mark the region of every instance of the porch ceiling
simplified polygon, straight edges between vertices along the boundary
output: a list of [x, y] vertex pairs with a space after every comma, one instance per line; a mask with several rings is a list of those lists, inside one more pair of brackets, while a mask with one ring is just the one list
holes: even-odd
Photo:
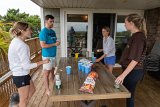
[[141, 10], [149, 9], [153, 8], [160, 7], [160, 0], [30, 0], [32, 1], [41, 7], [46, 8], [81, 8], [98, 9], [143, 9]]

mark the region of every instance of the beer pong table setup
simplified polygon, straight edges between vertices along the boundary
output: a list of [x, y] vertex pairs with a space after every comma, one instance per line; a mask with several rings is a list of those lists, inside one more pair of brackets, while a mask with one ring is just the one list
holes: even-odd
[[91, 71], [89, 64], [93, 65], [91, 64], [93, 63], [89, 60], [85, 61], [88, 63], [88, 68], [86, 68], [86, 71], [81, 69], [79, 64], [82, 63], [82, 58], [73, 58], [69, 57], [71, 58], [61, 58], [59, 64], [57, 72], [61, 81], [60, 85], [58, 89], [55, 82], [51, 95], [51, 101], [55, 102], [62, 101], [87, 101], [105, 99], [111, 99], [126, 98], [130, 98], [131, 95], [129, 91], [122, 85], [116, 86], [115, 88], [115, 78], [111, 73], [107, 72], [105, 66], [101, 63], [94, 63], [94, 70], [98, 75], [97, 79], [95, 81], [95, 86], [93, 92], [94, 93], [88, 93], [80, 91], [80, 89], [86, 79], [88, 75]]

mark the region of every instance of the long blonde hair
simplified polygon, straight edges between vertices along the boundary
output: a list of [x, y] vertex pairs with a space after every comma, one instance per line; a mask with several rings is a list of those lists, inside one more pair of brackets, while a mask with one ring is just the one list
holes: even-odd
[[22, 31], [26, 31], [26, 30], [29, 26], [29, 24], [25, 22], [22, 22], [18, 21], [20, 22], [15, 22], [15, 23], [11, 29], [10, 28], [10, 33], [13, 37], [17, 37], [21, 35], [22, 33]]
[[126, 20], [129, 22], [133, 22], [136, 27], [145, 34], [146, 37], [147, 35], [146, 23], [145, 18], [142, 17], [137, 14], [129, 14], [128, 16], [127, 14]]

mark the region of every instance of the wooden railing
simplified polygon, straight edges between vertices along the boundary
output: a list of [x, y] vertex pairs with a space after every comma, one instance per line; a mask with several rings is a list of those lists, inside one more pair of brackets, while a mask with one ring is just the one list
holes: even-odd
[[[4, 69], [9, 71], [6, 72], [5, 70], [5, 72], [6, 74], [1, 77], [0, 80], [0, 107], [8, 107], [8, 104], [10, 96], [12, 93], [17, 91], [17, 90], [14, 84], [13, 85], [12, 76], [11, 70], [10, 72], [8, 67], [7, 65], [7, 68]], [[33, 39], [29, 39], [25, 42], [29, 45], [31, 54], [31, 60], [32, 62], [36, 62], [40, 60], [41, 60], [41, 48], [39, 42], [39, 38], [31, 38]], [[32, 69], [30, 73], [31, 77], [33, 74], [37, 69], [38, 68], [36, 68], [34, 69]], [[4, 62], [4, 66], [5, 64], [8, 65], [8, 62], [9, 61], [4, 61], [5, 63]]]
[[7, 55], [3, 53], [1, 49], [0, 50], [0, 77], [2, 77], [5, 73], [9, 71], [8, 60], [7, 56], [5, 56]]

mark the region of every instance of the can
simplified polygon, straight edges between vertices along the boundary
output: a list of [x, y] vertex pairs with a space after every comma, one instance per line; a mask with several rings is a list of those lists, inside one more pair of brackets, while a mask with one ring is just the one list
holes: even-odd
[[89, 51], [85, 51], [87, 52], [84, 54], [86, 54], [86, 58], [90, 57], [89, 56]]
[[118, 89], [120, 88], [119, 84], [116, 84], [115, 82], [114, 87]]
[[61, 80], [59, 79], [60, 80], [56, 80], [56, 89], [60, 89], [61, 87]]

